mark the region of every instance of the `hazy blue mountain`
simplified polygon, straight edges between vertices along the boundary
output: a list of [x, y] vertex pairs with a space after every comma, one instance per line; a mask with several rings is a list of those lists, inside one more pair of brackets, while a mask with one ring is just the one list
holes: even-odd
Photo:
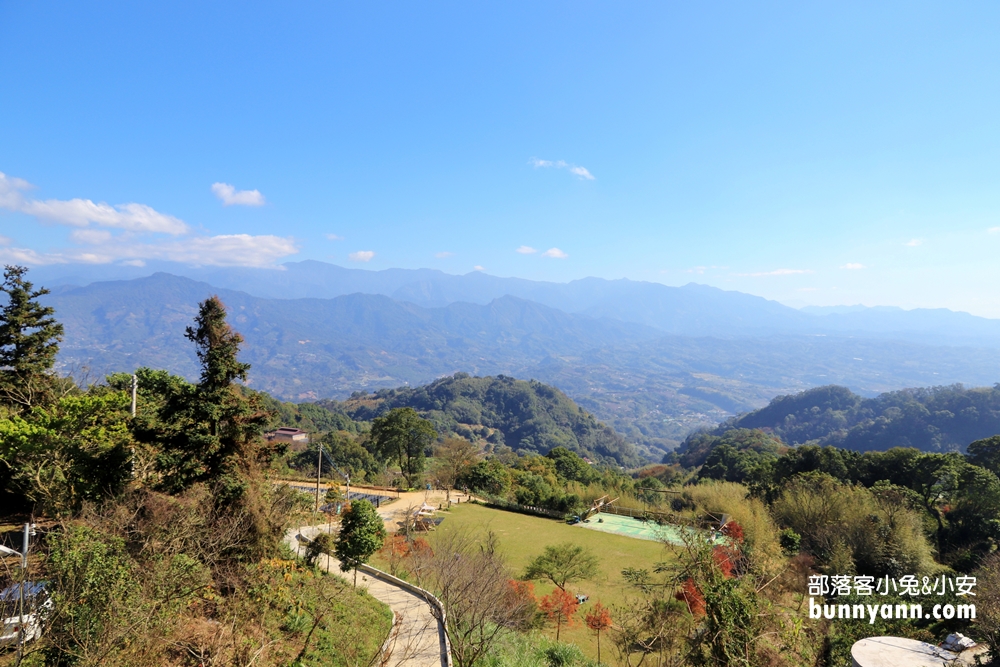
[[164, 271], [267, 299], [331, 298], [357, 293], [379, 295], [429, 308], [442, 307], [455, 303], [486, 304], [508, 295], [571, 313], [602, 317], [653, 327], [664, 333], [686, 336], [741, 337], [749, 335], [797, 334], [838, 334], [901, 340], [937, 345], [1000, 347], [1000, 321], [942, 309], [866, 308], [862, 306], [808, 307], [798, 310], [756, 296], [694, 284], [677, 287], [641, 281], [588, 278], [562, 283], [495, 277], [482, 272], [454, 275], [431, 269], [391, 269], [379, 271], [346, 268], [318, 261], [287, 262], [279, 269], [216, 267], [195, 268], [166, 262], [151, 262], [146, 267], [65, 265], [33, 269], [32, 276], [37, 283], [52, 286], [89, 284], [97, 280], [130, 279]]
[[[963, 383], [992, 385], [1000, 376], [1000, 349], [944, 347], [842, 335], [785, 335], [722, 337], [665, 335], [658, 328], [562, 311], [524, 299], [504, 295], [486, 304], [458, 303], [429, 308], [381, 295], [351, 294], [329, 299], [266, 299], [163, 273], [141, 279], [96, 283], [83, 287], [60, 286], [48, 299], [68, 330], [59, 363], [78, 376], [87, 368], [92, 379], [141, 366], [164, 368], [191, 378], [198, 372], [193, 347], [183, 336], [200, 300], [218, 293], [230, 310], [232, 324], [246, 337], [245, 358], [252, 363], [251, 384], [289, 401], [345, 397], [354, 391], [422, 384], [456, 372], [535, 379], [554, 385], [655, 456], [650, 448], [669, 449], [696, 426], [713, 425], [736, 413], [761, 407], [774, 396], [834, 382], [866, 395], [911, 386]], [[727, 299], [729, 293], [707, 288], [710, 298]]]
[[815, 317], [823, 329], [830, 332], [862, 332], [911, 340], [919, 340], [946, 343], [973, 344], [983, 343], [992, 344], [1000, 343], [1000, 320], [988, 319], [946, 309], [918, 309], [906, 310], [896, 307], [878, 307], [849, 306], [845, 307], [807, 307], [800, 310]]
[[355, 294], [329, 299], [261, 299], [239, 291], [218, 289], [205, 283], [162, 273], [134, 280], [97, 283], [78, 288], [60, 288], [46, 299], [66, 328], [66, 340], [60, 360], [69, 370], [87, 368], [94, 377], [144, 366], [165, 368], [192, 378], [198, 371], [193, 348], [183, 337], [185, 327], [192, 322], [199, 301], [217, 293], [230, 310], [230, 323], [246, 337], [245, 358], [253, 364], [252, 385], [285, 398], [337, 396], [364, 387], [384, 387], [425, 381], [458, 371], [481, 374], [518, 373], [549, 356], [578, 353], [594, 347], [652, 338], [659, 334], [654, 329], [580, 315], [573, 315], [507, 295], [484, 305], [460, 303], [429, 309], [377, 295]]

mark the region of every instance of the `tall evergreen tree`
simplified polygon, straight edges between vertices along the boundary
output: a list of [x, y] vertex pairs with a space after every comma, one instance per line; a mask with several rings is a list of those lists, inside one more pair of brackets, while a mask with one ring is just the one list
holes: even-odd
[[237, 359], [243, 339], [226, 321], [226, 310], [219, 297], [213, 296], [200, 304], [194, 326], [186, 328], [186, 337], [195, 343], [202, 370], [199, 383], [192, 388], [180, 388], [162, 408], [160, 420], [163, 429], [158, 438], [161, 442], [160, 465], [163, 475], [162, 484], [167, 490], [178, 491], [200, 481], [224, 482], [238, 487], [245, 468], [259, 463], [274, 452], [264, 444], [263, 431], [270, 417], [258, 396], [236, 382], [246, 380], [250, 365]]
[[7, 265], [4, 270], [4, 279], [0, 289], [7, 297], [7, 302], [0, 311], [0, 400], [23, 412], [51, 400], [56, 379], [52, 370], [64, 330], [62, 325], [54, 319], [54, 309], [42, 306], [36, 299], [49, 293], [46, 288], [35, 290], [33, 284], [25, 279], [27, 267]]

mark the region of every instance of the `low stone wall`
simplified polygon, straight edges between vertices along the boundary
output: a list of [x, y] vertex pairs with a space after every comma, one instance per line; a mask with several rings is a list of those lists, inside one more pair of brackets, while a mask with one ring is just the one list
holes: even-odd
[[441, 646], [442, 655], [446, 660], [443, 664], [452, 667], [452, 662], [450, 642], [447, 635], [446, 614], [444, 607], [438, 598], [428, 591], [378, 569], [367, 565], [360, 565], [357, 570], [370, 576], [381, 580], [408, 591], [425, 599], [432, 608], [436, 617], [439, 621], [439, 638]]

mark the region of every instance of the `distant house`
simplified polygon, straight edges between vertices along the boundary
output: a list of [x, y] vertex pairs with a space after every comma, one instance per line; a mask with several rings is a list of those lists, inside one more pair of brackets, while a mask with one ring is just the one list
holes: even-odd
[[281, 427], [276, 430], [265, 434], [266, 439], [270, 441], [295, 442], [304, 442], [308, 441], [309, 433], [300, 429], [289, 427]]

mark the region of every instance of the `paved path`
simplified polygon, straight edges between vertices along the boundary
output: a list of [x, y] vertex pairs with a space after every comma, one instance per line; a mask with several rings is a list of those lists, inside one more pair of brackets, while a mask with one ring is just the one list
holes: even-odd
[[[444, 630], [432, 611], [431, 605], [423, 598], [392, 583], [362, 572], [358, 572], [358, 586], [364, 586], [374, 598], [388, 605], [395, 615], [396, 620], [389, 643], [389, 660], [383, 664], [389, 667], [407, 666], [418, 667], [450, 667], [443, 641]], [[293, 549], [300, 548], [304, 554], [304, 540], [312, 540], [320, 531], [325, 532], [327, 525], [304, 527], [290, 531], [285, 539]], [[319, 563], [324, 569], [352, 581], [354, 573], [343, 573], [340, 568], [340, 562], [332, 557], [323, 555]]]

